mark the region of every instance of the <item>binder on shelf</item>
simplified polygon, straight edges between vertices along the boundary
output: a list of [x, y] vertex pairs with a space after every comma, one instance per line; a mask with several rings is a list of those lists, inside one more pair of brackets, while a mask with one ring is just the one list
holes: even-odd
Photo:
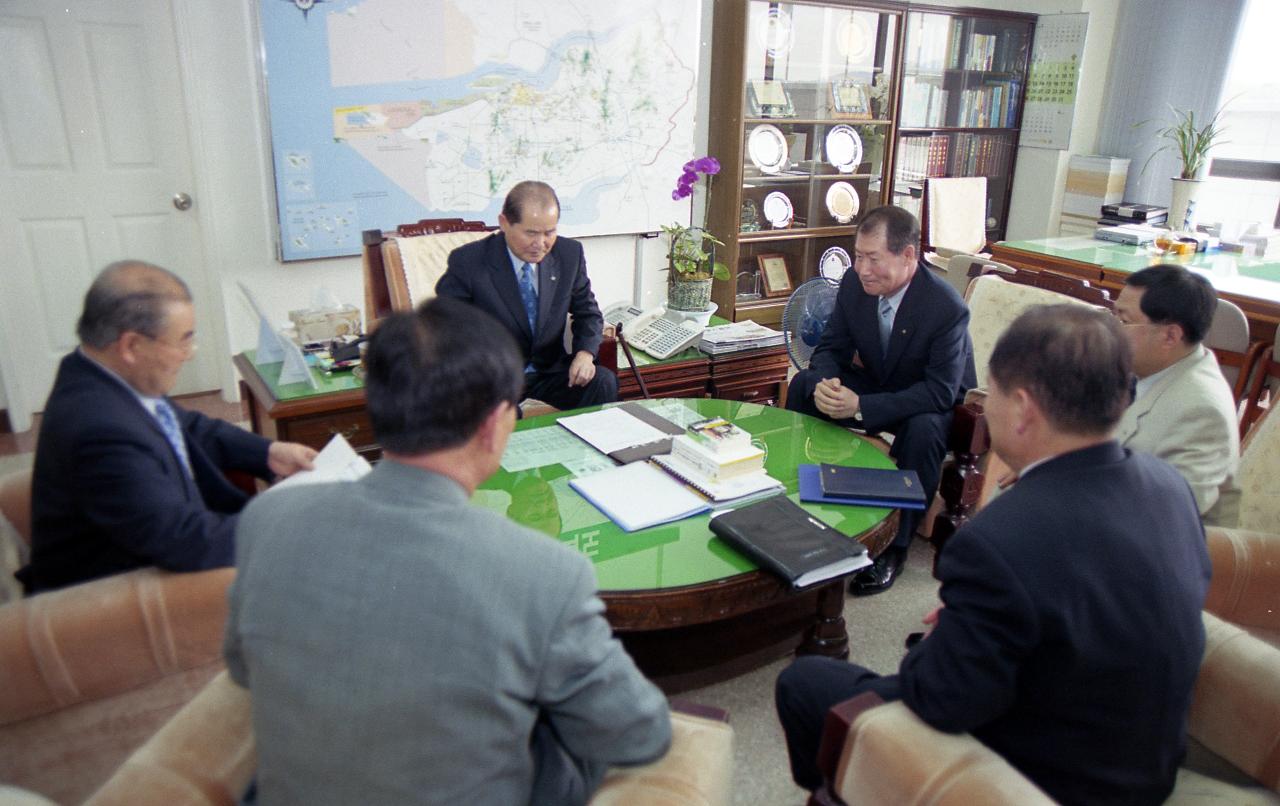
[[799, 500], [808, 503], [820, 503], [923, 510], [926, 506], [923, 500], [903, 501], [887, 501], [881, 498], [865, 497], [831, 496], [824, 493], [822, 487], [820, 466], [813, 464], [800, 464], [798, 468], [798, 480]]
[[823, 523], [783, 495], [778, 495], [711, 517], [710, 530], [730, 545], [738, 549], [763, 567], [779, 575], [797, 590], [855, 572], [871, 563], [864, 546]]

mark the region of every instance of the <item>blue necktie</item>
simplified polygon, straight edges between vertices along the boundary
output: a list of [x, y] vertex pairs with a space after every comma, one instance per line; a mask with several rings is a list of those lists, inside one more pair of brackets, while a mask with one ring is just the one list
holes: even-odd
[[167, 440], [170, 444], [189, 478], [192, 473], [185, 443], [185, 439], [172, 408], [166, 400], [158, 399], [156, 406], [157, 419]]
[[887, 357], [888, 347], [892, 329], [894, 311], [892, 306], [887, 298], [881, 297], [879, 303], [879, 330], [882, 346], [882, 357]]
[[538, 310], [537, 292], [533, 282], [532, 271], [532, 266], [526, 262], [522, 266], [519, 284], [519, 289], [530, 327], [531, 331], [536, 332], [537, 308]]

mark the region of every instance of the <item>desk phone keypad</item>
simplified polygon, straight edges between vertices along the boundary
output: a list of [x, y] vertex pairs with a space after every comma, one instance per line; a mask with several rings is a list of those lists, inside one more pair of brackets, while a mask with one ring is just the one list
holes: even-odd
[[[650, 323], [642, 330], [640, 347], [655, 356], [662, 357], [668, 355], [687, 342], [692, 334], [689, 330], [676, 323], [664, 318], [658, 318]], [[658, 334], [655, 339], [649, 335], [654, 332]]]

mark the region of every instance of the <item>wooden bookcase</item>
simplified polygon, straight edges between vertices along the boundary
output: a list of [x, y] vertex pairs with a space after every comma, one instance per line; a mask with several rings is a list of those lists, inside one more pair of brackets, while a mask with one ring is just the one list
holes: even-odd
[[[790, 290], [821, 273], [834, 277], [853, 255], [853, 236], [863, 213], [888, 202], [913, 206], [920, 194], [920, 180], [902, 160], [904, 151], [914, 154], [922, 137], [945, 138], [956, 159], [935, 175], [973, 175], [978, 170], [988, 171], [995, 235], [1003, 234], [1034, 15], [935, 10], [889, 2], [715, 0], [708, 152], [722, 162], [708, 209], [708, 228], [725, 243], [718, 255], [735, 279], [716, 282], [712, 293], [721, 316], [734, 321], [752, 319], [763, 324], [778, 324]], [[899, 119], [904, 110], [903, 88], [909, 74], [915, 101], [935, 85], [934, 100], [955, 98], [934, 114], [934, 127], [903, 128]], [[950, 125], [980, 120], [975, 108], [988, 95], [1012, 127]], [[958, 58], [961, 68], [932, 75], [923, 66], [946, 64]], [[995, 141], [975, 140], [992, 135], [1005, 145], [997, 159]]]

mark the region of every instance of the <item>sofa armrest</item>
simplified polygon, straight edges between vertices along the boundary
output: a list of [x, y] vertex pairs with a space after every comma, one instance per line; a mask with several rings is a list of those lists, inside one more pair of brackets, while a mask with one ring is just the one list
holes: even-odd
[[1206, 529], [1207, 545], [1212, 567], [1212, 576], [1204, 607], [1210, 612], [1228, 621], [1245, 626], [1280, 632], [1280, 535], [1234, 529], [1211, 527]]
[[931, 728], [900, 702], [879, 704], [879, 696], [864, 694], [836, 706], [828, 714], [829, 733], [824, 730], [823, 744], [836, 734], [839, 724], [849, 724], [832, 777], [827, 778], [832, 792], [850, 806], [892, 803], [928, 803], [942, 806], [981, 803], [996, 806], [1032, 806], [1054, 802], [999, 755], [968, 734], [947, 734]]
[[166, 676], [220, 661], [223, 631], [227, 613], [226, 591], [236, 573], [230, 568], [191, 573], [172, 573], [150, 568], [99, 579], [0, 606], [0, 658], [6, 684], [0, 687], [0, 725], [5, 725], [137, 688]]
[[663, 806], [676, 803], [698, 806], [726, 805], [730, 802], [733, 730], [723, 717], [701, 715], [709, 712], [695, 708], [687, 708], [701, 713], [685, 713], [675, 710], [671, 713], [672, 733], [671, 747], [663, 758], [643, 766], [611, 769], [591, 802], [592, 806]]
[[1207, 612], [1203, 614], [1206, 632], [1206, 647], [1188, 718], [1188, 733], [1206, 747], [1270, 789], [1280, 792], [1280, 650]]

